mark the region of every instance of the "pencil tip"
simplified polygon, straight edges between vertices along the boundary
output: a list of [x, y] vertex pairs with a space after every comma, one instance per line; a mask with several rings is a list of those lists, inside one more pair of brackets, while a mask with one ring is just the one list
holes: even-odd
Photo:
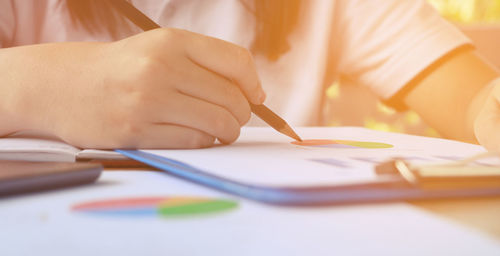
[[302, 142], [302, 138], [301, 140], [300, 136], [298, 136], [295, 132], [291, 131], [293, 132], [293, 136], [292, 137], [297, 141]]
[[297, 135], [291, 127], [287, 125], [285, 128], [283, 128], [281, 132], [290, 137], [296, 140], [297, 141], [302, 142], [302, 141], [301, 137]]

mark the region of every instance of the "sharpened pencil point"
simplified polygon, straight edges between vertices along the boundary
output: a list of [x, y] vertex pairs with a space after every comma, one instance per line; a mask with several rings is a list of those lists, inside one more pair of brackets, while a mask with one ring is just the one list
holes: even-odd
[[286, 125], [285, 127], [280, 130], [280, 132], [298, 141], [302, 142], [302, 140], [294, 131], [289, 125]]
[[250, 103], [250, 107], [251, 107], [253, 113], [254, 113], [273, 128], [281, 133], [286, 135], [298, 141], [302, 141], [302, 140], [284, 120], [264, 105], [257, 105]]

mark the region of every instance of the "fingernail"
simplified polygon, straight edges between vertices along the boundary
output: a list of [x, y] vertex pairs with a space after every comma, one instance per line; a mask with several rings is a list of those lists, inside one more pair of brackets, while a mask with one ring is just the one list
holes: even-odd
[[266, 97], [266, 94], [262, 89], [259, 94], [259, 103], [261, 103], [261, 104], [265, 101]]

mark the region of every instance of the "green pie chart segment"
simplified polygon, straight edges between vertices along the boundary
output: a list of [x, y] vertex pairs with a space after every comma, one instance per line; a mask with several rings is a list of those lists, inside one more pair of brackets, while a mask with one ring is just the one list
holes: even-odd
[[342, 144], [356, 147], [361, 148], [373, 148], [371, 149], [380, 148], [378, 149], [387, 148], [392, 148], [393, 146], [394, 145], [384, 143], [376, 142], [368, 142], [358, 141], [338, 140], [334, 140], [338, 143]]
[[202, 214], [226, 211], [237, 207], [237, 203], [233, 201], [219, 200], [212, 200], [214, 201], [199, 202], [181, 205], [173, 206], [159, 206], [158, 213], [163, 216], [174, 216], [185, 215]]
[[165, 217], [188, 216], [217, 213], [229, 211], [238, 207], [238, 203], [232, 200], [208, 198], [202, 197], [125, 197], [123, 198], [107, 199], [90, 201], [77, 204], [72, 207], [73, 212], [104, 216], [132, 216], [141, 217], [150, 216]]
[[376, 142], [357, 141], [347, 140], [343, 140], [321, 139], [307, 139], [309, 140], [298, 141], [294, 141], [290, 143], [301, 146], [316, 147], [326, 148], [345, 149], [380, 149], [391, 148], [394, 146], [386, 143]]

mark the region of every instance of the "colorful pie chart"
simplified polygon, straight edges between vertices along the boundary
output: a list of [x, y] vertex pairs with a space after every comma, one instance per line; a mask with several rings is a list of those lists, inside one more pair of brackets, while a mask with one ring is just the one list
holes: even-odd
[[234, 209], [238, 206], [237, 202], [229, 200], [198, 197], [137, 197], [133, 198], [124, 198], [92, 201], [76, 204], [71, 209], [76, 212], [99, 215], [118, 216], [155, 216], [166, 217], [187, 216], [223, 212]]
[[374, 142], [355, 141], [347, 140], [336, 140], [314, 139], [309, 140], [297, 141], [290, 142], [293, 144], [303, 146], [317, 147], [338, 148], [356, 148], [373, 149], [392, 148], [394, 145], [384, 143]]

